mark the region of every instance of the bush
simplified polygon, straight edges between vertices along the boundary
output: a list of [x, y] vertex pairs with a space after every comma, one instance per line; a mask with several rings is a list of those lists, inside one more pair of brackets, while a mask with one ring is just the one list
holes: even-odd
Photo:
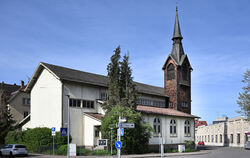
[[67, 151], [68, 147], [67, 149], [67, 144], [65, 145], [61, 145], [60, 147], [56, 152], [57, 155], [67, 155]]
[[89, 155], [90, 155], [91, 152], [92, 151], [84, 148], [77, 148], [77, 155], [86, 155], [84, 156]]
[[[43, 127], [45, 128], [40, 128], [28, 129], [25, 131], [18, 131], [12, 132], [14, 131], [9, 132], [7, 137], [6, 139], [6, 143], [9, 144], [22, 144], [26, 145], [27, 149], [31, 152], [40, 153], [42, 148], [48, 148], [48, 150], [51, 146], [52, 148], [53, 138], [51, 135], [51, 130], [52, 129], [48, 128]], [[54, 139], [55, 145], [56, 146], [60, 146], [66, 144], [67, 144], [67, 137], [62, 137], [60, 136], [60, 132], [56, 132], [56, 135]], [[71, 138], [70, 136], [70, 140], [71, 142]]]
[[92, 153], [92, 155], [110, 155], [110, 152], [107, 150], [94, 150]]
[[195, 148], [195, 144], [194, 141], [189, 140], [188, 142], [186, 139], [185, 144], [186, 149], [187, 148], [194, 149]]
[[189, 148], [185, 148], [185, 152], [194, 152], [196, 150]]

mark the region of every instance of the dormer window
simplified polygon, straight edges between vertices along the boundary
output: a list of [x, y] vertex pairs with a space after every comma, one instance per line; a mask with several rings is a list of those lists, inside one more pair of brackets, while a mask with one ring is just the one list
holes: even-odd
[[174, 65], [172, 63], [168, 65], [167, 70], [167, 80], [171, 80], [175, 78], [175, 76]]

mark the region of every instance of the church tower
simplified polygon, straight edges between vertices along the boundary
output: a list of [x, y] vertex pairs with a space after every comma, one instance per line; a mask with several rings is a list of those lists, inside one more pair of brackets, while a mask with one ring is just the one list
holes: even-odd
[[180, 27], [178, 16], [178, 10], [176, 7], [176, 15], [175, 20], [174, 31], [172, 39], [173, 41], [172, 50], [167, 59], [162, 69], [163, 69], [164, 73], [164, 84], [165, 94], [170, 97], [168, 103], [167, 108], [172, 108], [176, 110], [191, 114], [191, 74], [192, 68], [189, 61], [187, 56], [184, 52], [184, 50], [182, 45], [182, 41], [183, 37], [182, 38]]

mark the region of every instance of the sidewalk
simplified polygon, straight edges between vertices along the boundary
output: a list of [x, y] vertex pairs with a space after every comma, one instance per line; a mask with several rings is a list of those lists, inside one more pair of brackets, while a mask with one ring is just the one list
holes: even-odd
[[[191, 155], [201, 155], [206, 154], [210, 151], [197, 151], [195, 152], [173, 153], [166, 153], [165, 152], [164, 157], [166, 157], [183, 156], [188, 155], [186, 156]], [[155, 157], [159, 157], [162, 155], [158, 154], [142, 154], [138, 155], [121, 155], [121, 158], [140, 158]], [[111, 156], [71, 156], [71, 158], [117, 158], [117, 156], [115, 155]], [[60, 156], [44, 155], [37, 155], [35, 156], [34, 154], [35, 157], [40, 158], [64, 158], [68, 156]]]

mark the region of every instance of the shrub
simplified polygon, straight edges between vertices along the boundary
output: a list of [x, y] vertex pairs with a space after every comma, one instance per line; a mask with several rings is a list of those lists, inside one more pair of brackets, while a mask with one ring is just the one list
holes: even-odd
[[[6, 143], [9, 144], [22, 144], [26, 145], [27, 149], [31, 152], [41, 152], [41, 149], [48, 148], [48, 150], [51, 146], [52, 148], [53, 138], [51, 135], [51, 130], [50, 128], [42, 127], [44, 128], [40, 128], [28, 129], [24, 131], [13, 131], [9, 132], [7, 137], [6, 139]], [[67, 137], [62, 137], [60, 136], [60, 132], [56, 132], [56, 135], [54, 139], [55, 143], [55, 146], [60, 146], [66, 144], [67, 144]], [[71, 138], [70, 136], [70, 140], [71, 142]]]
[[67, 149], [67, 144], [65, 145], [61, 145], [60, 147], [56, 152], [57, 155], [67, 155], [67, 151], [68, 147]]
[[194, 152], [196, 150], [189, 148], [185, 148], [185, 152]]
[[110, 152], [107, 150], [94, 150], [92, 153], [92, 155], [110, 155]]
[[83, 148], [77, 148], [77, 155], [90, 155], [91, 151], [92, 150], [90, 150]]
[[185, 144], [186, 149], [187, 148], [194, 149], [195, 145], [194, 141], [189, 140], [188, 142], [186, 139]]

